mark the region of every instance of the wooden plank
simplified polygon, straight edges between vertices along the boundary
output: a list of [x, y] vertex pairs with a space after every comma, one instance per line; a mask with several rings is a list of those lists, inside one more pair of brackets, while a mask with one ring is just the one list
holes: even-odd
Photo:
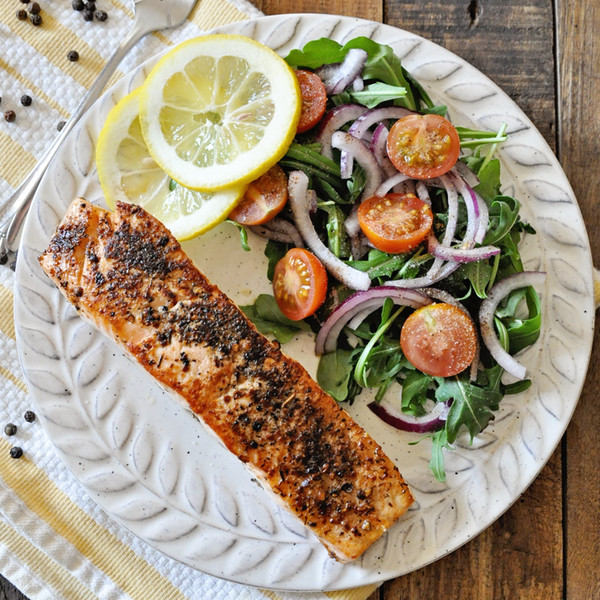
[[353, 16], [380, 22], [383, 20], [383, 5], [381, 0], [262, 0], [255, 0], [253, 3], [263, 12], [268, 15], [278, 14], [301, 13], [339, 14], [349, 16]]
[[[597, 105], [600, 94], [600, 79], [598, 68], [600, 61], [600, 45], [597, 34], [600, 23], [600, 8], [595, 0], [557, 0], [557, 36], [560, 76], [559, 108], [562, 116], [559, 132], [559, 156], [579, 202], [587, 227], [594, 260], [598, 266], [600, 255], [600, 213], [597, 206], [600, 187], [600, 156], [599, 152], [600, 128]], [[600, 595], [600, 471], [597, 466], [600, 461], [600, 412], [597, 398], [600, 387], [600, 352], [597, 344], [591, 358], [588, 375], [579, 404], [567, 433], [566, 471], [566, 597], [570, 600], [599, 600]]]

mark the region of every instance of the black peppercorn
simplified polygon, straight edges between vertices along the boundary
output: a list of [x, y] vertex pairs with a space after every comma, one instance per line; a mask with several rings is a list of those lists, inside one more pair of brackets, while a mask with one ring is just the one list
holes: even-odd
[[95, 11], [96, 9], [96, 7], [95, 2], [91, 1], [87, 1], [86, 3], [85, 1], [85, 10]]
[[32, 15], [36, 15], [40, 13], [41, 12], [41, 8], [39, 4], [40, 3], [34, 2], [30, 5], [29, 9], [29, 13]]
[[60, 131], [63, 129], [66, 124], [66, 122], [64, 121], [60, 121], [57, 125], [57, 130]]
[[30, 106], [32, 103], [32, 98], [28, 95], [23, 95], [20, 100], [21, 104], [26, 107]]
[[107, 20], [108, 16], [107, 12], [99, 10], [95, 12], [95, 16], [97, 20], [102, 22]]
[[12, 261], [9, 266], [9, 267], [14, 273], [16, 270], [16, 261]]
[[40, 26], [42, 23], [42, 19], [41, 15], [37, 14], [32, 14], [31, 13], [30, 18], [31, 23], [35, 26]]
[[14, 446], [10, 450], [10, 454], [12, 458], [17, 459], [22, 457], [23, 455], [23, 450], [19, 447]]
[[26, 20], [28, 15], [27, 16], [27, 12], [25, 10], [21, 9], [16, 12], [16, 15], [19, 20]]
[[27, 4], [31, 1], [29, 0], [20, 0], [20, 2], [24, 4]]
[[10, 110], [9, 110], [4, 113], [4, 119], [8, 122], [14, 122], [16, 118], [16, 114], [14, 111]]
[[0, 256], [0, 265], [3, 265], [7, 263], [8, 259], [8, 257], [6, 253], [1, 253]]
[[85, 21], [93, 21], [94, 15], [93, 11], [92, 11], [85, 9], [83, 12], [83, 17]]
[[24, 419], [28, 422], [30, 423], [35, 421], [36, 420], [36, 416], [34, 412], [32, 411], [26, 411], [24, 415]]
[[79, 55], [77, 51], [73, 50], [72, 50], [68, 52], [67, 57], [69, 61], [74, 62], [78, 61], [79, 59]]
[[85, 3], [81, 0], [73, 0], [72, 5], [73, 10], [78, 11], [83, 11], [85, 7]]
[[5, 426], [4, 431], [7, 436], [12, 436], [16, 434], [18, 429], [16, 425], [12, 423], [9, 423]]

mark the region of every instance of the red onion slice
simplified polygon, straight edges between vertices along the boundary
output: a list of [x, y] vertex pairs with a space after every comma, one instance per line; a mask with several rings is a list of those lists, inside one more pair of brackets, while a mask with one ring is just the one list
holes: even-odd
[[395, 186], [408, 180], [409, 178], [408, 176], [398, 172], [391, 177], [387, 179], [375, 190], [374, 195], [376, 196], [383, 197], [392, 190]]
[[[387, 119], [397, 120], [403, 117], [414, 113], [407, 109], [399, 107], [378, 107], [367, 111], [362, 115], [350, 126], [349, 133], [359, 139], [363, 139], [367, 134], [370, 127]], [[348, 158], [350, 171], [352, 171], [352, 158]]]
[[387, 144], [388, 130], [384, 123], [380, 123], [375, 130], [371, 139], [370, 146], [371, 151], [374, 155], [385, 174], [388, 178], [391, 177], [398, 172], [387, 155]]
[[413, 308], [419, 308], [431, 303], [431, 299], [421, 292], [415, 290], [401, 289], [386, 286], [372, 288], [367, 291], [355, 293], [338, 306], [323, 324], [316, 338], [316, 354], [320, 355], [334, 351], [337, 344], [337, 338], [347, 323], [359, 314], [368, 309], [372, 312], [382, 306], [388, 297], [396, 304], [409, 306]]
[[350, 134], [340, 131], [336, 131], [332, 136], [331, 142], [333, 147], [347, 152], [354, 157], [359, 164], [366, 171], [366, 183], [359, 201], [372, 197], [376, 189], [380, 186], [383, 179], [381, 168], [372, 152], [367, 148], [363, 142]]
[[417, 417], [399, 412], [389, 403], [383, 400], [379, 403], [375, 402], [370, 402], [367, 406], [373, 413], [386, 423], [397, 429], [408, 432], [419, 433], [427, 433], [439, 430], [445, 425], [449, 411], [449, 406], [444, 402], [436, 402], [432, 410], [423, 416]]
[[332, 134], [339, 129], [346, 123], [355, 120], [367, 111], [367, 108], [361, 105], [349, 104], [338, 106], [327, 113], [322, 120], [315, 140], [322, 145], [321, 153], [329, 159], [333, 159], [331, 140]]
[[299, 248], [303, 248], [304, 244], [300, 235], [296, 227], [291, 223], [279, 217], [276, 217], [261, 225], [251, 226], [248, 228], [258, 236], [262, 238], [284, 243], [289, 243]]
[[530, 286], [541, 285], [545, 282], [546, 272], [537, 272], [525, 271], [504, 278], [492, 287], [488, 293], [488, 297], [481, 303], [479, 315], [480, 328], [483, 341], [490, 353], [500, 366], [516, 378], [522, 380], [527, 376], [526, 368], [507, 352], [502, 347], [496, 333], [494, 323], [494, 314], [499, 304], [508, 294], [514, 290]]
[[435, 257], [443, 260], [457, 262], [461, 263], [474, 262], [487, 259], [500, 253], [500, 249], [494, 246], [485, 246], [474, 248], [467, 248], [445, 247], [436, 239], [434, 235], [428, 237], [428, 251]]
[[333, 95], [341, 93], [354, 82], [356, 78], [360, 76], [368, 58], [368, 53], [364, 50], [356, 48], [349, 50], [342, 62], [334, 65], [327, 65], [315, 71], [322, 79], [328, 95]]
[[368, 290], [372, 282], [367, 273], [354, 269], [342, 261], [331, 252], [320, 239], [311, 220], [310, 215], [308, 184], [308, 177], [303, 171], [292, 171], [289, 176], [288, 183], [289, 201], [296, 226], [308, 248], [319, 258], [328, 272], [345, 285], [351, 289], [360, 290]]

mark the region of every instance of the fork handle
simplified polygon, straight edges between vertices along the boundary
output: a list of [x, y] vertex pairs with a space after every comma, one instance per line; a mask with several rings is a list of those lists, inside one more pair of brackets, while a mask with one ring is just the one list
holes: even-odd
[[136, 20], [128, 34], [105, 65], [77, 108], [43, 156], [26, 178], [7, 201], [0, 206], [0, 256], [8, 251], [16, 251], [18, 244], [18, 237], [28, 211], [39, 184], [55, 155], [70, 132], [85, 113], [99, 96], [117, 67], [128, 52], [142, 37], [151, 32], [153, 28], [140, 23]]

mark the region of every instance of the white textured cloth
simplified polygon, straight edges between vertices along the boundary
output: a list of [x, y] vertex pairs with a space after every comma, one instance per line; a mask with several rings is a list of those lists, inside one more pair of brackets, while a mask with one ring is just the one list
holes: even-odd
[[[237, 585], [205, 575], [166, 557], [114, 522], [81, 488], [76, 480], [60, 460], [38, 421], [26, 422], [23, 414], [32, 408], [19, 365], [13, 319], [13, 272], [6, 268], [0, 268], [0, 572], [33, 600], [85, 599], [120, 600], [211, 600], [314, 599], [365, 600], [376, 586], [331, 593], [277, 593]], [[13, 123], [0, 118], [0, 198], [8, 198], [54, 139], [59, 122], [65, 121], [132, 24], [132, 7], [117, 0], [99, 0], [97, 8], [108, 12], [108, 21], [84, 21], [82, 13], [72, 9], [70, 0], [40, 0], [42, 24], [36, 28], [29, 20], [18, 20], [16, 12], [30, 7], [13, 0], [0, 0], [0, 112], [15, 111]], [[243, 0], [201, 0], [182, 28], [147, 36], [125, 59], [113, 81], [150, 56], [179, 41], [224, 24], [261, 15], [257, 9]], [[10, 448], [20, 446], [25, 453], [18, 461], [10, 457]], [[7, 422], [18, 426], [17, 435], [9, 436], [3, 432]], [[81, 58], [75, 62], [69, 61], [66, 54], [75, 49]], [[32, 98], [30, 107], [21, 104], [23, 94]]]

